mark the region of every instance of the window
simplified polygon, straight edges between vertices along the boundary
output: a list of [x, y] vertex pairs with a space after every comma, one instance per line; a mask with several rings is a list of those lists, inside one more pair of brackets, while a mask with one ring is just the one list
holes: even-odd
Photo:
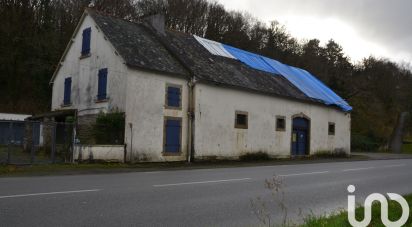
[[164, 141], [164, 153], [171, 155], [175, 154], [179, 154], [181, 150], [181, 118], [177, 118], [167, 117], [165, 118]]
[[171, 108], [181, 108], [181, 86], [179, 85], [167, 85], [166, 90], [166, 107]]
[[99, 101], [106, 100], [107, 98], [107, 76], [108, 72], [107, 68], [102, 68], [104, 69], [100, 69], [98, 73], [98, 89], [97, 100]]
[[248, 128], [248, 113], [246, 112], [240, 111], [236, 111], [235, 122], [235, 128], [246, 129]]
[[91, 36], [91, 29], [90, 27], [83, 30], [82, 43], [82, 47], [81, 54], [82, 56], [86, 56], [90, 54], [90, 50]]
[[328, 134], [331, 135], [335, 135], [335, 123], [329, 122], [328, 127]]
[[72, 81], [71, 77], [69, 77], [65, 79], [64, 86], [64, 94], [63, 105], [70, 105], [71, 103], [71, 87]]
[[285, 131], [286, 127], [286, 121], [284, 116], [277, 116], [276, 119], [276, 131]]

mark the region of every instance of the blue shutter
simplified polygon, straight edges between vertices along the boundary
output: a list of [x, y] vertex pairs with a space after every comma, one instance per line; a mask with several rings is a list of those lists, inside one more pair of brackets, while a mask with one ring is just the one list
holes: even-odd
[[166, 123], [166, 137], [165, 152], [170, 152], [175, 153], [180, 152], [180, 148], [181, 146], [180, 142], [181, 136], [181, 121], [179, 120], [167, 120]]
[[91, 35], [91, 29], [90, 27], [83, 30], [82, 49], [81, 54], [84, 55], [88, 55], [90, 52]]
[[180, 107], [180, 103], [181, 89], [176, 87], [173, 87], [169, 86], [167, 90], [167, 102], [168, 100], [167, 106], [174, 107]]
[[98, 75], [98, 92], [97, 99], [99, 100], [103, 100], [107, 98], [107, 75], [108, 71], [107, 68], [103, 68], [105, 69], [100, 69]]
[[68, 105], [71, 104], [71, 86], [72, 82], [71, 77], [67, 78], [66, 77], [64, 84], [64, 98], [63, 103], [64, 105]]

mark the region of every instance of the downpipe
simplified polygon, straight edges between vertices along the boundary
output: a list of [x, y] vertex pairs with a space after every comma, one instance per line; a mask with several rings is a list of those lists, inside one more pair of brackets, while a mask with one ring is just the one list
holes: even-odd
[[193, 162], [193, 137], [194, 131], [193, 133], [194, 115], [194, 88], [196, 83], [196, 79], [193, 77], [189, 80], [188, 85], [188, 109], [187, 113], [188, 117], [188, 121], [187, 140], [187, 162], [189, 163]]

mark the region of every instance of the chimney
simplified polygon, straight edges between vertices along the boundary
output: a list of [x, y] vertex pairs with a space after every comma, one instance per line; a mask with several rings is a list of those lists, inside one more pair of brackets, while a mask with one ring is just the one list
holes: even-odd
[[162, 14], [156, 14], [148, 16], [144, 18], [143, 17], [143, 21], [157, 32], [163, 35], [165, 35], [165, 16]]

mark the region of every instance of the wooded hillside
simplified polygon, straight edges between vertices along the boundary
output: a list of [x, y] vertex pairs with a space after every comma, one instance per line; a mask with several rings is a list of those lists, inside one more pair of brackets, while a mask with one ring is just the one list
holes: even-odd
[[[273, 58], [287, 64], [303, 68], [313, 73], [353, 106], [352, 121], [352, 138], [354, 147], [374, 149], [387, 141], [391, 134], [399, 113], [403, 111], [410, 111], [412, 107], [412, 73], [407, 68], [385, 59], [370, 57], [356, 64], [352, 63], [339, 44], [332, 40], [323, 46], [318, 39], [301, 41], [291, 36], [285, 27], [275, 21], [267, 25], [245, 13], [227, 11], [222, 5], [204, 0], [95, 0], [95, 9], [111, 15], [138, 22], [146, 14], [165, 13], [167, 21], [167, 26], [172, 29], [201, 36]], [[0, 94], [1, 99], [0, 112], [42, 113], [50, 110], [51, 88], [48, 83], [58, 62], [85, 7], [89, 4], [89, 0], [1, 0], [0, 5]]]

